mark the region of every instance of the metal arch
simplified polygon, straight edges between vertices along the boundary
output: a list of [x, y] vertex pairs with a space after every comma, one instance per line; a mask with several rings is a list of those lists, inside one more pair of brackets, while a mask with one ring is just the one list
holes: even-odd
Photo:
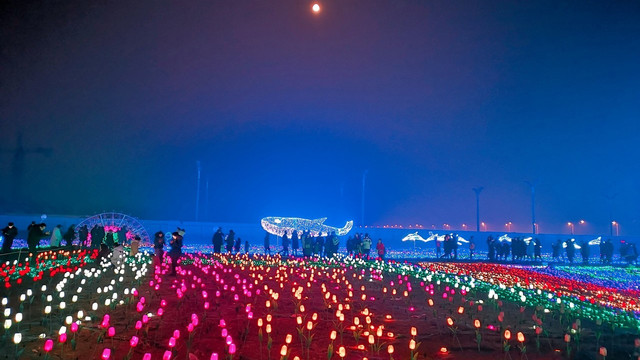
[[137, 219], [125, 214], [113, 212], [103, 213], [94, 215], [85, 219], [78, 224], [75, 229], [76, 231], [76, 240], [79, 240], [78, 231], [82, 226], [86, 225], [89, 230], [96, 225], [105, 226], [114, 226], [118, 228], [127, 227], [128, 231], [136, 235], [140, 236], [142, 244], [140, 245], [148, 246], [151, 244], [151, 240], [147, 231], [141, 223]]

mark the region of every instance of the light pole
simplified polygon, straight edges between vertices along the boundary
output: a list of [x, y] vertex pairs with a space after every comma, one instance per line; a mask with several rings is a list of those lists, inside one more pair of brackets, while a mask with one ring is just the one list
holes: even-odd
[[484, 232], [485, 231], [486, 233], [487, 229], [487, 224], [485, 222], [481, 222], [481, 226]]
[[365, 192], [366, 178], [368, 171], [369, 170], [365, 170], [363, 173], [362, 180], [362, 188], [361, 209], [361, 226], [365, 226]]
[[604, 197], [608, 200], [609, 210], [609, 214], [610, 232], [610, 236], [613, 236], [613, 228], [615, 223], [616, 223], [613, 219], [612, 212], [613, 206], [613, 202], [615, 198], [618, 194], [616, 193], [612, 195], [605, 195]]
[[570, 230], [570, 234], [573, 235], [574, 235], [574, 224], [572, 222], [568, 222], [567, 225], [568, 226]]
[[511, 231], [512, 222], [510, 221], [506, 223], [505, 224], [506, 229], [507, 227], [508, 232], [512, 232]]
[[536, 235], [537, 231], [535, 216], [535, 192], [536, 182], [534, 182], [524, 181], [530, 186], [531, 192], [531, 203], [532, 231], [534, 235], [535, 233]]
[[615, 230], [616, 236], [619, 236], [619, 223], [616, 221], [612, 221], [611, 223], [611, 227], [612, 231], [611, 236], [613, 236], [613, 229], [615, 226]]
[[480, 220], [479, 209], [480, 211], [479, 204], [479, 196], [484, 187], [480, 186], [472, 189], [474, 192], [476, 196], [476, 231], [479, 232], [480, 230]]
[[199, 210], [200, 192], [201, 172], [201, 163], [198, 159], [198, 161], [196, 161], [197, 169], [197, 186], [196, 197], [195, 218], [196, 223], [199, 219]]

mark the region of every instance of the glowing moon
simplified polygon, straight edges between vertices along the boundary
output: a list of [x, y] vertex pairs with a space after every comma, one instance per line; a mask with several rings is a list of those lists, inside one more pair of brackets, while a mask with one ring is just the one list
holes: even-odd
[[320, 11], [320, 7], [318, 3], [315, 3], [312, 7], [312, 11], [316, 13], [318, 13]]

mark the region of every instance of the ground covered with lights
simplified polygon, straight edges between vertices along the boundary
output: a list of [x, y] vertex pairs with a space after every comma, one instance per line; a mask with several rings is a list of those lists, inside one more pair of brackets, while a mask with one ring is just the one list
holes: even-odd
[[117, 266], [93, 252], [60, 250], [40, 253], [33, 263], [7, 263], [1, 264], [3, 329], [0, 353], [6, 358], [43, 359], [375, 359], [581, 359], [638, 359], [640, 355], [640, 269], [636, 267], [526, 266], [473, 263], [405, 263], [373, 261], [341, 257], [329, 260], [273, 257], [260, 255], [206, 255], [198, 253], [184, 255], [177, 276], [169, 275], [169, 257], [161, 263], [142, 253]]

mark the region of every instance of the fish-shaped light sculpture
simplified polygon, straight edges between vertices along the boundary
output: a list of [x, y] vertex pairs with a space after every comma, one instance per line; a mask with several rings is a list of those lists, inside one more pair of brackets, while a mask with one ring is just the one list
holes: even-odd
[[324, 224], [324, 221], [328, 218], [312, 219], [307, 219], [291, 217], [266, 217], [261, 220], [261, 224], [264, 230], [276, 236], [283, 236], [286, 232], [289, 238], [294, 230], [300, 233], [308, 230], [313, 237], [320, 235], [322, 236], [326, 236], [332, 232], [334, 232], [339, 236], [344, 236], [353, 228], [353, 221], [348, 221], [344, 227], [340, 228], [332, 227]]
[[403, 243], [405, 241], [420, 241], [427, 242], [427, 240], [421, 237], [418, 233], [419, 232], [417, 232], [409, 234], [402, 239]]

